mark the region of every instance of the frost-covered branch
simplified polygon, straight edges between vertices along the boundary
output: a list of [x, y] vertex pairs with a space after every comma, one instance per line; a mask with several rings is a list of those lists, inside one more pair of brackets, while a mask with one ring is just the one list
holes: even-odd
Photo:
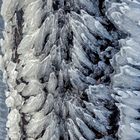
[[[133, 99], [129, 99], [124, 100], [123, 94], [128, 92], [127, 97], [133, 90], [138, 89], [139, 78], [135, 78], [135, 81], [130, 82], [131, 78], [135, 77], [139, 74], [136, 60], [135, 64], [129, 55], [135, 59], [139, 59], [132, 53], [138, 46], [139, 28], [134, 24], [132, 29], [133, 20], [137, 20], [130, 11], [125, 15], [126, 11], [130, 8], [135, 14], [139, 13], [139, 9], [135, 7], [134, 2], [129, 2], [130, 6], [124, 3], [113, 3], [106, 0], [106, 4], [100, 0], [43, 0], [3, 0], [2, 13], [5, 25], [3, 48], [4, 54], [3, 58], [4, 62], [4, 67], [7, 73], [8, 93], [6, 103], [9, 109], [10, 109], [7, 122], [8, 136], [11, 140], [29, 139], [30, 140], [104, 140], [117, 139], [118, 137], [123, 140], [128, 138], [127, 132], [124, 135], [125, 127], [130, 131], [129, 123], [130, 117], [125, 110], [125, 107], [133, 109], [133, 112], [137, 114], [136, 110], [139, 106], [138, 100], [136, 103]], [[139, 137], [137, 122], [133, 121], [131, 125], [135, 133], [131, 134], [131, 139]], [[131, 34], [132, 38], [124, 39], [127, 33]], [[135, 94], [131, 96], [137, 99], [138, 94], [135, 90]], [[113, 89], [111, 89], [111, 75], [114, 75], [112, 79]], [[119, 39], [123, 39], [120, 43], [122, 47], [120, 51]], [[109, 61], [113, 58], [112, 67]], [[125, 50], [128, 43], [130, 49]], [[126, 66], [127, 61], [133, 62]], [[114, 99], [120, 103], [116, 104]], [[132, 69], [133, 73], [129, 73]], [[130, 100], [132, 104], [128, 104]], [[135, 115], [132, 115], [133, 120]], [[111, 96], [112, 93], [114, 100]], [[113, 90], [117, 92], [115, 94]], [[120, 97], [116, 96], [120, 94]], [[119, 132], [118, 130], [119, 123]]]

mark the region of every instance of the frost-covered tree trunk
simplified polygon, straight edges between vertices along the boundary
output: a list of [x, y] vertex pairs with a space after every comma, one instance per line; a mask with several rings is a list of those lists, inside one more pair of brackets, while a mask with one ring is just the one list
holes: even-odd
[[[6, 125], [8, 129], [8, 137], [12, 140], [117, 140], [115, 139], [130, 140], [139, 139], [139, 113], [135, 110], [139, 108], [139, 96], [138, 92], [139, 86], [139, 70], [138, 53], [140, 29], [133, 21], [139, 21], [138, 15], [139, 11], [139, 3], [122, 0], [124, 2], [97, 0], [3, 0], [2, 10], [1, 11], [5, 24], [4, 39], [2, 43], [4, 56], [3, 57], [4, 67], [6, 72], [8, 88], [6, 103], [9, 109], [8, 119]], [[131, 38], [124, 39], [128, 33], [131, 34]], [[112, 63], [109, 62], [113, 58]], [[122, 46], [121, 51], [119, 46]], [[112, 81], [110, 80], [113, 74]], [[134, 76], [134, 81], [131, 80]]]

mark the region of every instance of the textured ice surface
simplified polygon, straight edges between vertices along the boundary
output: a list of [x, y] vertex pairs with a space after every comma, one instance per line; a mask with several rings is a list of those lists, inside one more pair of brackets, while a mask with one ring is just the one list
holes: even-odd
[[4, 56], [0, 59], [4, 61], [3, 69], [8, 87], [6, 94], [7, 97], [5, 101], [9, 110], [8, 119], [6, 124], [8, 136], [10, 140], [115, 140], [119, 139], [124, 140], [131, 140], [140, 139], [139, 115], [139, 74], [139, 53], [140, 19], [139, 15], [140, 11], [139, 5], [139, 1], [121, 0], [120, 1], [114, 0], [68, 0], [3, 0], [1, 13], [3, 17], [5, 25], [3, 34], [4, 38], [2, 41], [2, 49]]
[[120, 52], [116, 54], [112, 62], [113, 66], [115, 70], [115, 74], [112, 78], [113, 83], [113, 88], [116, 92], [116, 95], [113, 95], [116, 100], [118, 101], [117, 105], [120, 111], [120, 118], [118, 134], [119, 138], [123, 140], [129, 140], [140, 139], [140, 124], [139, 119], [140, 115], [139, 111], [140, 105], [140, 100], [139, 102], [140, 96], [140, 91], [139, 93], [140, 88], [139, 84], [140, 80], [140, 68], [139, 58], [140, 54], [139, 50], [140, 44], [140, 28], [139, 24], [140, 18], [140, 1], [135, 1], [123, 0], [123, 3], [112, 3], [108, 11], [108, 15], [113, 22], [122, 30], [130, 34], [128, 38], [120, 40], [120, 45], [122, 46]]

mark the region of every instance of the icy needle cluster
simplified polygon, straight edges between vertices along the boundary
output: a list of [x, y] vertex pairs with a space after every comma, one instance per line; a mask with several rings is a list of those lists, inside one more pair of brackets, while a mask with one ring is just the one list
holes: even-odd
[[[139, 60], [140, 28], [139, 24], [140, 20], [140, 3], [137, 1], [123, 0], [119, 1], [115, 0], [111, 1], [107, 0], [104, 1], [100, 0], [3, 0], [1, 13], [5, 24], [3, 35], [4, 39], [2, 43], [3, 56], [2, 61], [8, 87], [6, 94], [6, 103], [9, 110], [8, 119], [6, 123], [7, 131], [7, 135], [10, 140], [117, 140], [118, 138], [122, 140], [135, 140], [140, 138], [139, 113], [140, 100], [139, 91]], [[4, 134], [2, 140], [6, 139]]]

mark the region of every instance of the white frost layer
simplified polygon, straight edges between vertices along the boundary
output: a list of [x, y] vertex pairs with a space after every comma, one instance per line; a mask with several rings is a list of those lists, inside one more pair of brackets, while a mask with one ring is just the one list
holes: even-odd
[[[38, 26], [39, 22], [35, 18], [39, 18], [40, 17], [39, 8], [41, 6], [41, 2], [37, 0], [35, 1], [30, 1], [30, 2], [26, 0], [21, 2], [20, 0], [10, 0], [6, 1], [4, 0], [3, 3], [2, 8], [2, 12], [1, 12], [4, 18], [5, 24], [4, 40], [3, 45], [4, 55], [3, 60], [4, 58], [4, 65], [6, 69], [7, 75], [7, 82], [9, 87], [10, 93], [11, 94], [7, 94], [6, 105], [10, 108], [10, 112], [8, 116], [7, 126], [8, 130], [8, 135], [11, 140], [18, 140], [23, 139], [22, 130], [25, 128], [21, 128], [22, 122], [22, 113], [26, 113], [35, 111], [35, 110], [41, 106], [42, 101], [44, 98], [44, 94], [38, 81], [36, 76], [39, 66], [38, 67], [39, 60], [37, 60], [34, 56], [34, 49], [32, 48], [33, 42], [34, 38], [35, 40], [37, 29], [38, 31]], [[25, 25], [23, 25], [23, 37], [22, 41], [19, 46], [18, 54], [21, 54], [19, 58], [21, 60], [19, 64], [15, 63], [11, 61], [13, 48], [16, 47], [13, 41], [14, 37], [14, 30], [13, 26], [17, 27], [18, 29], [18, 22], [16, 12], [16, 11], [22, 7], [25, 13], [24, 16]], [[26, 81], [30, 83], [27, 88], [25, 88], [26, 84], [25, 83], [21, 83], [17, 85], [17, 79], [19, 79], [22, 77]], [[21, 91], [23, 96], [32, 96], [26, 102], [25, 102], [23, 97], [20, 95]], [[37, 15], [34, 19], [30, 13], [31, 12], [35, 13]], [[31, 95], [38, 95], [35, 97]], [[25, 67], [24, 68], [21, 66], [25, 65]], [[31, 21], [31, 19], [36, 21]], [[25, 10], [24, 8], [25, 5]], [[28, 26], [28, 31], [27, 29]]]
[[115, 75], [112, 77], [113, 87], [117, 94], [118, 95], [111, 95], [120, 103], [116, 103], [120, 111], [120, 118], [118, 136], [119, 134], [119, 139], [124, 140], [131, 140], [140, 139], [140, 121], [139, 123], [140, 113], [139, 111], [140, 107], [140, 55], [140, 26], [138, 26], [138, 24], [140, 20], [140, 2], [136, 1], [122, 0], [124, 2], [119, 4], [117, 3], [111, 3], [107, 0], [106, 2], [111, 5], [107, 13], [108, 17], [122, 30], [130, 34], [130, 37], [124, 40], [120, 40], [120, 44], [122, 47], [119, 53], [117, 53], [113, 59], [112, 63], [114, 67], [115, 71]]

